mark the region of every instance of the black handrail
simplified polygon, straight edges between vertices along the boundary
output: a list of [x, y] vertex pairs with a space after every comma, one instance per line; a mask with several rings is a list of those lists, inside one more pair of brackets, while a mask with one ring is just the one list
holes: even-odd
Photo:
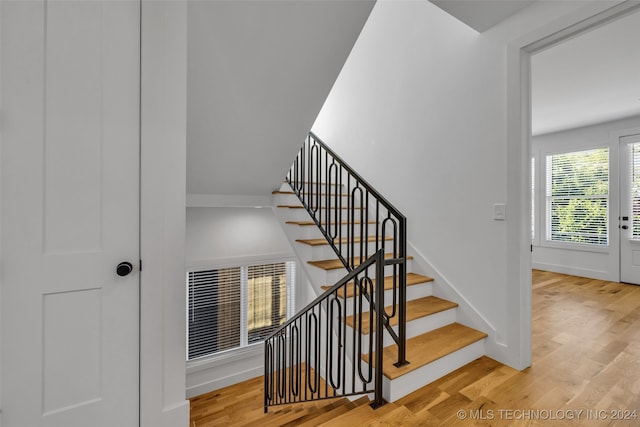
[[[406, 268], [407, 261], [406, 238], [406, 217], [397, 209], [314, 134], [310, 131], [286, 178], [287, 181], [346, 269], [351, 272], [370, 255], [369, 234], [375, 243], [375, 250], [391, 251], [387, 256], [386, 265], [392, 265], [392, 298], [391, 313], [384, 311], [383, 324], [390, 335], [398, 346], [398, 358], [395, 366], [407, 365], [406, 354]], [[398, 334], [391, 328], [389, 319], [398, 315]]]
[[[382, 394], [383, 329], [377, 326], [383, 323], [384, 291], [384, 253], [381, 249], [299, 312], [296, 316], [282, 325], [265, 340], [264, 412], [270, 406], [348, 396], [373, 393], [374, 399], [371, 405], [375, 408], [385, 404]], [[367, 316], [370, 330], [368, 344], [364, 343], [362, 331]], [[347, 328], [348, 306], [352, 307], [351, 320], [353, 328]], [[367, 271], [375, 267], [375, 285]], [[346, 349], [350, 344], [353, 351], [350, 361]], [[366, 301], [374, 301], [367, 313]], [[363, 355], [368, 356], [368, 364], [363, 361]]]

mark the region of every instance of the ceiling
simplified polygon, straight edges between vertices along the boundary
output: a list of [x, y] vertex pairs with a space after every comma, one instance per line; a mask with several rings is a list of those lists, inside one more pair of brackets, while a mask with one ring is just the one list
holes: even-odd
[[434, 4], [477, 31], [482, 32], [501, 22], [517, 12], [535, 2], [537, 0], [429, 0]]
[[334, 83], [374, 5], [374, 1], [197, 1], [188, 2], [187, 102], [187, 192], [191, 194], [263, 196], [278, 189]]
[[[640, 12], [622, 18], [532, 56], [532, 129], [534, 135], [549, 133], [640, 115]], [[430, 0], [431, 2], [479, 32], [485, 31], [535, 2], [535, 0]]]
[[640, 13], [637, 12], [555, 46], [532, 57], [532, 126], [534, 135], [543, 134], [615, 120], [640, 114]]

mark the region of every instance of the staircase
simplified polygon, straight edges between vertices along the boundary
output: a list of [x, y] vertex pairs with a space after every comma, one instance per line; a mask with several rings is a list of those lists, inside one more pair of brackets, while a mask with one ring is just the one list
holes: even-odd
[[[403, 247], [404, 223], [396, 224], [393, 209], [382, 209], [378, 201], [372, 202], [372, 191], [363, 191], [344, 170], [331, 171], [332, 160], [327, 159], [324, 169], [321, 161], [314, 167], [302, 163], [315, 161], [311, 154], [316, 144], [323, 144], [311, 133], [301, 152], [303, 160], [294, 165], [288, 181], [273, 193], [277, 213], [300, 261], [306, 261], [305, 271], [316, 294], [321, 296], [331, 292], [344, 308], [344, 312], [325, 314], [326, 319], [339, 317], [339, 321], [329, 326], [325, 345], [331, 346], [336, 343], [330, 336], [344, 336], [358, 337], [344, 341], [347, 357], [352, 357], [352, 370], [359, 371], [360, 358], [364, 367], [376, 366], [376, 348], [382, 348], [382, 396], [385, 402], [393, 402], [423, 386], [484, 355], [484, 341], [487, 334], [456, 322], [457, 303], [432, 296], [432, 288], [437, 285], [432, 278], [412, 272], [412, 260]], [[338, 288], [333, 285], [375, 253], [380, 253], [380, 276], [384, 283], [379, 288], [376, 279], [367, 277], [363, 288], [349, 282]], [[384, 310], [379, 318], [376, 313], [375, 288], [383, 292]], [[322, 378], [335, 371], [327, 360]], [[302, 168], [307, 180], [291, 179]], [[330, 303], [324, 311], [333, 312], [334, 303]], [[329, 389], [325, 397], [338, 396]], [[379, 334], [381, 345], [377, 345], [376, 333]], [[376, 324], [385, 325], [377, 332]], [[315, 158], [323, 158], [320, 150]]]

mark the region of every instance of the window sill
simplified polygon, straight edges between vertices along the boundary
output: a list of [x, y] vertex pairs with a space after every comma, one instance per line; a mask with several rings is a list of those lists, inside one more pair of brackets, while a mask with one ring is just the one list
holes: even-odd
[[602, 246], [585, 244], [567, 243], [558, 242], [546, 240], [543, 242], [541, 242], [540, 247], [545, 248], [566, 250], [586, 252], [591, 252], [608, 254], [610, 251], [610, 246]]
[[263, 355], [264, 349], [264, 342], [260, 342], [244, 347], [228, 350], [222, 353], [186, 362], [186, 373], [189, 374], [202, 371], [216, 367], [222, 366], [226, 364]]

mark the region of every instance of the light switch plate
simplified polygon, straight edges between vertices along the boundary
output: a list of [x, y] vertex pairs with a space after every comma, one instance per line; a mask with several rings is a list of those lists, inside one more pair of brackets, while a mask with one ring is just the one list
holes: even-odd
[[503, 203], [497, 203], [495, 204], [494, 205], [494, 214], [493, 219], [496, 220], [504, 221], [506, 218], [506, 205]]

